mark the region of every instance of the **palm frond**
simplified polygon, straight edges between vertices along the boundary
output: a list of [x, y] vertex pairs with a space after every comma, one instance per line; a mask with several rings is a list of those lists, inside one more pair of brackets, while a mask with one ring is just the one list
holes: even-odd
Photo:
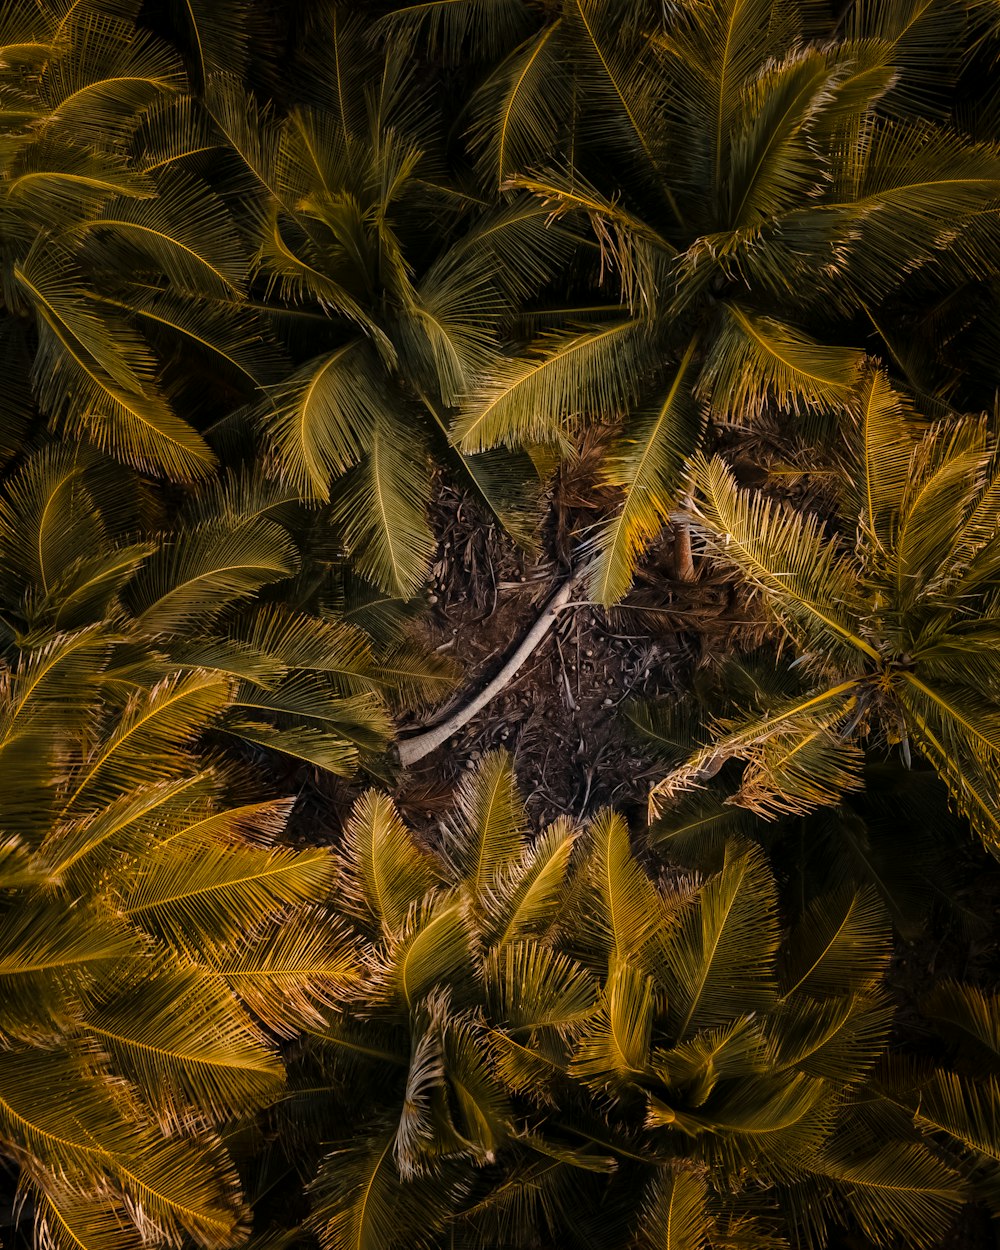
[[951, 980], [944, 980], [930, 990], [921, 1003], [921, 1012], [934, 1021], [941, 1033], [958, 1044], [962, 1053], [970, 1058], [976, 1066], [992, 1066], [1000, 1054], [1000, 998], [975, 986], [962, 984]]
[[487, 754], [474, 774], [461, 783], [455, 801], [455, 814], [451, 819], [446, 851], [454, 867], [456, 876], [463, 880], [473, 900], [477, 902], [494, 886], [499, 876], [510, 868], [522, 849], [527, 829], [527, 818], [514, 776], [512, 760], [506, 751], [495, 751]]
[[117, 901], [122, 915], [170, 947], [202, 952], [213, 947], [230, 950], [241, 933], [251, 932], [295, 904], [323, 902], [333, 881], [334, 863], [332, 855], [324, 847], [302, 852], [284, 848], [216, 845], [200, 840], [186, 845], [179, 837], [145, 855], [143, 876], [123, 883]]
[[847, 472], [850, 491], [851, 511], [859, 517], [862, 528], [876, 544], [886, 549], [891, 542], [894, 521], [900, 510], [907, 483], [913, 447], [913, 434], [906, 420], [906, 408], [901, 396], [893, 390], [883, 371], [871, 371], [866, 378], [860, 392], [856, 419], [847, 426], [857, 453]]
[[597, 412], [608, 415], [620, 413], [638, 398], [637, 390], [649, 337], [646, 325], [637, 318], [592, 330], [548, 334], [535, 340], [527, 356], [500, 361], [490, 379], [473, 394], [456, 424], [453, 437], [465, 452], [478, 452], [502, 443], [511, 447], [530, 442], [553, 441], [571, 419]]
[[862, 657], [878, 658], [877, 652], [857, 631], [856, 621], [863, 613], [857, 600], [857, 579], [852, 565], [838, 550], [817, 518], [789, 513], [770, 500], [739, 489], [732, 474], [720, 458], [693, 457], [690, 480], [698, 493], [693, 509], [693, 523], [715, 557], [734, 566], [766, 595], [765, 605], [807, 650], [820, 651], [856, 665]]
[[537, 1029], [550, 1028], [563, 1031], [581, 1023], [593, 1013], [598, 1002], [599, 988], [596, 979], [579, 963], [567, 955], [532, 941], [521, 941], [496, 949], [485, 959], [483, 972], [492, 1017], [515, 1036]]
[[670, 514], [680, 487], [684, 462], [697, 447], [703, 421], [689, 389], [696, 341], [692, 340], [667, 390], [648, 408], [629, 416], [623, 432], [608, 449], [601, 469], [609, 482], [625, 489], [624, 501], [614, 517], [603, 526], [594, 540], [596, 558], [588, 579], [588, 590], [595, 600], [607, 607], [621, 599], [630, 587], [638, 560]]
[[229, 684], [215, 676], [196, 674], [168, 677], [150, 691], [137, 694], [114, 720], [114, 727], [90, 751], [73, 772], [65, 808], [74, 812], [98, 809], [124, 792], [134, 792], [144, 785], [165, 780], [186, 770], [187, 762], [177, 749], [191, 742], [228, 704]]
[[426, 515], [431, 493], [426, 448], [418, 433], [380, 415], [371, 433], [365, 457], [344, 482], [333, 504], [333, 512], [356, 571], [386, 592], [407, 600], [412, 597], [426, 578], [434, 543]]
[[165, 542], [146, 563], [130, 587], [129, 603], [141, 632], [153, 637], [176, 632], [196, 620], [212, 620], [232, 604], [255, 595], [263, 585], [291, 576], [298, 570], [298, 555], [287, 531], [266, 518], [235, 524], [223, 519], [187, 529], [178, 538]]
[[83, 429], [101, 448], [135, 466], [185, 479], [205, 477], [214, 460], [202, 437], [172, 412], [155, 387], [155, 362], [149, 350], [126, 324], [107, 315], [99, 319], [59, 262], [59, 253], [50, 250], [44, 258], [38, 251], [13, 271], [20, 289], [38, 316], [39, 337], [33, 379], [40, 407], [53, 418], [65, 420], [71, 429]]
[[124, 266], [134, 253], [142, 266], [164, 273], [174, 288], [189, 294], [231, 298], [240, 295], [248, 267], [237, 232], [221, 200], [206, 185], [181, 172], [165, 170], [156, 176], [156, 196], [149, 198], [130, 197], [104, 204], [99, 212], [62, 234], [62, 242], [72, 240], [79, 248], [81, 237], [90, 262], [105, 267]]
[[721, 871], [700, 887], [693, 905], [681, 912], [677, 928], [668, 938], [667, 951], [671, 984], [670, 1012], [677, 1038], [682, 1041], [691, 1030], [722, 1023], [734, 1016], [770, 1006], [778, 993], [774, 965], [779, 943], [776, 890], [773, 877], [761, 851], [754, 847], [731, 850]]
[[419, 1178], [403, 1183], [393, 1157], [395, 1125], [389, 1132], [369, 1140], [360, 1140], [327, 1156], [311, 1188], [314, 1206], [310, 1221], [323, 1250], [389, 1250], [397, 1244], [420, 1248], [430, 1245], [436, 1225], [445, 1220], [451, 1203], [448, 1185], [436, 1177]]
[[622, 1085], [640, 1080], [648, 1074], [653, 1023], [656, 1004], [656, 992], [651, 978], [623, 961], [615, 964], [610, 974], [599, 1009], [584, 1026], [575, 1042], [569, 1072], [596, 1089], [605, 1090], [613, 1097]]
[[301, 367], [270, 392], [254, 409], [256, 419], [274, 445], [277, 471], [307, 498], [328, 501], [331, 477], [339, 475], [359, 461], [382, 414], [391, 404], [377, 363], [362, 340], [353, 339], [340, 348]]
[[661, 1169], [649, 1185], [645, 1194], [639, 1228], [640, 1243], [648, 1250], [702, 1250], [718, 1244], [715, 1239], [715, 1224], [708, 1206], [709, 1189], [706, 1177], [695, 1169]]
[[789, 958], [782, 970], [783, 999], [800, 993], [820, 997], [849, 990], [871, 992], [880, 980], [891, 954], [889, 926], [877, 896], [872, 889], [857, 891], [843, 889], [818, 898], [802, 918], [789, 945]]
[[570, 84], [561, 60], [561, 40], [563, 19], [556, 19], [528, 38], [495, 67], [473, 97], [470, 108], [474, 119], [472, 137], [483, 179], [495, 189], [503, 186], [508, 177], [537, 167], [545, 162], [569, 111]]
[[86, 1027], [140, 1089], [152, 1107], [179, 1128], [189, 1120], [192, 1102], [219, 1119], [260, 1107], [272, 1099], [284, 1080], [283, 1070], [227, 989], [215, 977], [193, 970], [169, 972], [124, 984], [116, 996], [86, 1012]]
[[128, 930], [96, 909], [68, 924], [63, 908], [39, 902], [36, 906], [28, 904], [8, 912], [0, 920], [0, 985], [4, 1002], [0, 1010], [0, 1032], [19, 1041], [42, 1046], [52, 1043], [62, 1029], [74, 1027], [77, 1004], [92, 984], [119, 961], [138, 952], [137, 940]]
[[879, 1151], [859, 1157], [835, 1153], [823, 1164], [822, 1173], [835, 1183], [838, 1195], [866, 1235], [876, 1241], [902, 1232], [915, 1247], [931, 1247], [948, 1229], [965, 1197], [965, 1185], [960, 1177], [923, 1145], [892, 1142]]
[[595, 934], [606, 954], [609, 968], [622, 963], [635, 962], [640, 964], [652, 945], [662, 941], [666, 909], [655, 888], [632, 853], [627, 824], [618, 813], [607, 809], [598, 814], [588, 829], [589, 850], [588, 875], [595, 898]]
[[342, 854], [346, 879], [342, 885], [350, 909], [389, 937], [401, 928], [413, 904], [424, 898], [440, 879], [440, 870], [434, 859], [418, 845], [400, 818], [391, 800], [371, 789], [359, 799], [346, 826]]
[[340, 1003], [344, 990], [355, 982], [359, 974], [355, 941], [342, 924], [323, 911], [298, 909], [282, 919], [275, 935], [265, 930], [237, 953], [223, 946], [206, 951], [206, 965], [221, 977], [244, 1006], [273, 1033], [286, 1038], [297, 1036], [303, 1028], [316, 1029], [324, 1026], [329, 1009]]
[[579, 833], [569, 820], [560, 819], [529, 846], [524, 847], [516, 858], [495, 875], [480, 898], [485, 935], [500, 948], [529, 936], [548, 933], [558, 921], [566, 885], [570, 858]]
[[838, 411], [848, 405], [862, 358], [855, 349], [826, 346], [793, 327], [742, 309], [737, 303], [725, 302], [722, 306], [722, 319], [707, 356], [698, 388], [710, 397], [713, 411], [725, 420], [736, 421], [758, 418], [773, 402], [798, 414]]

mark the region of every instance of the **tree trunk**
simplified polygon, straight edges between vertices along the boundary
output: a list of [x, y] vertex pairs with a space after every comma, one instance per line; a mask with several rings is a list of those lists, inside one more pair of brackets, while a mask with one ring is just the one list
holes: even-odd
[[579, 579], [579, 574], [573, 572], [546, 603], [539, 616], [500, 671], [482, 690], [443, 722], [413, 736], [400, 739], [397, 744], [398, 757], [403, 767], [407, 768], [442, 745], [500, 693], [510, 683], [526, 660], [540, 644], [555, 622], [558, 613], [569, 603], [573, 590]]
[[[674, 546], [675, 578], [684, 583], [693, 583], [696, 579], [696, 571], [693, 558], [690, 524], [685, 520], [674, 522]], [[685, 511], [689, 510], [691, 505], [691, 496], [686, 496], [681, 502]]]

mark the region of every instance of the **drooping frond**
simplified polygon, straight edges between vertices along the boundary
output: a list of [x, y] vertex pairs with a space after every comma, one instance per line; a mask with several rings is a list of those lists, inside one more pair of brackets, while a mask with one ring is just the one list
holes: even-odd
[[536, 340], [528, 356], [508, 359], [498, 364], [491, 378], [474, 393], [455, 426], [454, 437], [465, 452], [476, 452], [502, 444], [512, 447], [522, 443], [552, 441], [570, 420], [590, 413], [618, 414], [636, 399], [643, 368], [641, 363], [648, 346], [648, 329], [641, 320], [633, 319], [595, 330], [551, 334]]
[[55, 252], [43, 258], [38, 252], [13, 271], [20, 288], [37, 315], [40, 336], [33, 377], [40, 407], [55, 419], [65, 419], [72, 428], [82, 429], [101, 447], [132, 465], [183, 479], [202, 477], [209, 472], [214, 459], [202, 437], [173, 413], [156, 388], [154, 357], [128, 326], [106, 314], [99, 319], [88, 305], [84, 292], [58, 270]]
[[412, 597], [426, 577], [433, 549], [433, 537], [427, 519], [430, 491], [426, 446], [418, 434], [380, 416], [371, 432], [364, 459], [350, 474], [334, 502], [334, 515], [340, 527], [344, 542], [358, 572], [386, 592], [404, 599]]
[[690, 390], [696, 340], [692, 340], [667, 388], [650, 407], [628, 416], [623, 432], [610, 447], [602, 467], [608, 482], [625, 489], [624, 501], [615, 515], [603, 526], [594, 541], [597, 556], [587, 582], [591, 596], [598, 602], [608, 607], [624, 596], [631, 584], [639, 558], [670, 515], [680, 487], [684, 462], [697, 447], [703, 420]]
[[391, 402], [372, 354], [362, 341], [356, 339], [326, 355], [303, 366], [274, 389], [255, 408], [256, 419], [274, 443], [276, 472], [295, 486], [307, 499], [329, 500], [330, 480], [358, 462], [380, 418]]
[[791, 326], [745, 310], [735, 303], [727, 302], [722, 305], [720, 324], [705, 361], [700, 388], [710, 399], [713, 412], [726, 421], [741, 423], [759, 417], [772, 403], [797, 413], [834, 412], [848, 405], [862, 355], [852, 348], [832, 347], [820, 343]]
[[471, 106], [474, 119], [473, 139], [484, 180], [495, 189], [502, 187], [509, 175], [521, 173], [545, 163], [568, 112], [570, 85], [565, 68], [560, 62], [563, 19], [559, 18], [532, 35], [497, 66], [475, 93]]

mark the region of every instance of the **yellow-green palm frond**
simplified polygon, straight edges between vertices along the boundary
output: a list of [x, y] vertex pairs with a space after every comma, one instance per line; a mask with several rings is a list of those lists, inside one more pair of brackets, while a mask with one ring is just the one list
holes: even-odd
[[630, 588], [639, 559], [660, 530], [676, 504], [686, 459], [698, 445], [704, 422], [691, 392], [696, 343], [693, 339], [668, 386], [649, 407], [629, 415], [623, 429], [608, 450], [601, 469], [609, 483], [624, 488], [625, 498], [615, 515], [604, 524], [593, 541], [595, 560], [587, 578], [591, 597], [607, 607], [621, 599]]

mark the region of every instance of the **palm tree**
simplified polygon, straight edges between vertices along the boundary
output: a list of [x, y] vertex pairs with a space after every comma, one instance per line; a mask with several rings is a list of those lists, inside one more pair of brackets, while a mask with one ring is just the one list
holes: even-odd
[[[739, 789], [744, 765], [739, 759], [721, 762], [710, 782], [664, 805], [662, 814], [649, 828], [649, 844], [661, 856], [692, 871], [716, 871], [724, 861], [727, 843], [734, 838], [760, 843], [776, 872], [796, 898], [809, 901], [835, 888], [874, 888], [899, 935], [913, 941], [926, 934], [928, 917], [934, 908], [966, 925], [977, 922], [962, 902], [963, 880], [956, 851], [968, 838], [964, 823], [949, 805], [948, 790], [930, 767], [907, 767], [901, 759], [886, 759], [871, 751], [866, 759], [859, 789], [843, 794], [835, 805], [763, 819], [743, 805], [728, 801]], [[807, 697], [812, 685], [800, 666], [776, 665], [773, 649], [765, 647], [743, 656], [725, 656], [699, 673], [689, 692], [629, 707], [629, 720], [666, 773], [682, 766], [693, 753], [713, 740], [714, 727], [750, 713], [766, 716], [773, 705]]]
[[[9, 453], [36, 423], [34, 409], [64, 436], [85, 439], [136, 468], [184, 481], [209, 477], [217, 457], [193, 424], [208, 399], [246, 399], [261, 382], [274, 381], [281, 357], [242, 306], [249, 258], [225, 205], [197, 175], [196, 164], [215, 144], [186, 89], [182, 64], [173, 50], [128, 19], [128, 6], [66, 0], [38, 4], [19, 1], [4, 7], [0, 35], [6, 135], [0, 167], [0, 289]], [[199, 409], [186, 376], [193, 360], [206, 360], [220, 381], [201, 389]]]
[[330, 891], [334, 861], [324, 849], [293, 850], [279, 842], [291, 803], [243, 795], [219, 763], [200, 760], [192, 749], [232, 700], [232, 683], [217, 672], [176, 670], [149, 688], [134, 684], [114, 658], [121, 645], [113, 626], [89, 624], [25, 643], [15, 663], [3, 664], [0, 704], [0, 806], [4, 835], [0, 858], [0, 1152], [19, 1169], [21, 1192], [40, 1244], [82, 1250], [190, 1243], [206, 1247], [236, 1246], [245, 1238], [250, 1216], [226, 1138], [238, 1123], [280, 1094], [284, 1072], [275, 1041], [317, 1021], [352, 968], [322, 903]]
[[284, 118], [257, 104], [235, 78], [219, 74], [210, 80], [206, 104], [228, 147], [236, 207], [254, 248], [253, 287], [272, 320], [295, 336], [298, 367], [253, 407], [251, 414], [274, 474], [314, 504], [324, 504], [358, 572], [390, 595], [411, 597], [425, 577], [434, 543], [426, 516], [434, 473], [433, 446], [489, 510], [524, 540], [531, 534], [526, 510], [534, 473], [526, 457], [462, 455], [447, 448], [448, 414], [496, 356], [498, 332], [520, 297], [547, 279], [569, 246], [566, 231], [546, 229], [547, 210], [533, 203], [481, 213], [482, 201], [446, 181], [437, 149], [437, 131], [414, 82], [412, 67], [396, 49], [373, 54], [362, 22], [334, 6], [321, 6], [303, 52], [294, 103]]
[[[676, 503], [684, 460], [702, 441], [706, 421], [739, 428], [768, 414], [819, 432], [850, 402], [873, 327], [896, 352], [900, 374], [920, 383], [899, 345], [912, 314], [900, 292], [926, 280], [919, 307], [962, 322], [955, 294], [996, 277], [995, 256], [983, 225], [1000, 196], [1000, 161], [995, 150], [927, 117], [943, 30], [950, 25], [934, 6], [856, 0], [834, 32], [800, 5], [722, 0], [664, 6], [615, 0], [569, 0], [547, 7], [549, 23], [509, 55], [481, 90], [493, 103], [489, 151], [508, 150], [499, 167], [505, 186], [528, 192], [557, 216], [590, 219], [605, 281], [613, 273], [620, 298], [598, 321], [584, 308], [567, 326], [568, 313], [488, 374], [464, 403], [452, 435], [464, 452], [558, 440], [584, 418], [625, 420], [607, 452], [605, 478], [624, 492], [621, 508], [594, 536], [590, 591], [599, 602], [613, 604], [628, 590], [637, 561]], [[567, 92], [572, 123], [555, 156], [546, 142], [548, 109], [562, 111]], [[535, 72], [540, 59], [556, 58], [572, 39], [574, 72]], [[444, 25], [444, 6], [431, 4], [404, 7], [403, 13], [438, 12]], [[477, 5], [452, 6], [470, 21]], [[520, 5], [498, 5], [512, 20]]]
[[6, 483], [7, 498], [0, 502], [0, 652], [14, 665], [24, 649], [54, 644], [74, 633], [98, 631], [109, 651], [92, 676], [111, 704], [124, 704], [139, 689], [148, 691], [181, 672], [210, 674], [232, 684], [226, 704], [213, 719], [214, 733], [347, 776], [385, 749], [393, 730], [391, 706], [405, 695], [411, 705], [447, 689], [450, 670], [436, 658], [400, 641], [376, 649], [368, 635], [332, 611], [320, 596], [315, 611], [297, 609], [300, 519], [291, 492], [245, 474], [231, 474], [179, 501], [168, 519], [139, 479], [99, 453], [67, 443], [48, 445], [29, 457]]
[[807, 689], [769, 707], [733, 713], [705, 746], [653, 788], [653, 808], [731, 758], [746, 764], [735, 801], [763, 815], [812, 810], [860, 786], [866, 746], [898, 746], [906, 763], [915, 747], [945, 781], [957, 806], [994, 855], [1000, 852], [1000, 812], [996, 798], [1000, 764], [995, 580], [998, 554], [996, 450], [986, 422], [974, 419], [930, 425], [916, 421], [881, 372], [871, 372], [861, 392], [860, 412], [846, 430], [841, 534], [812, 515], [793, 512], [765, 495], [742, 491], [721, 459], [694, 458], [692, 523], [709, 553], [748, 579], [760, 594], [762, 605], [796, 646]]
[[918, 1086], [947, 1087], [950, 1074], [926, 1071], [907, 1084], [883, 1065], [892, 1011], [880, 984], [890, 953], [888, 928], [871, 889], [843, 889], [816, 899], [787, 938], [782, 933], [775, 882], [759, 849], [732, 842], [717, 873], [656, 886], [634, 856], [622, 818], [605, 811], [585, 831], [562, 819], [531, 841], [508, 759], [497, 753], [463, 786], [434, 851], [408, 831], [388, 799], [372, 791], [359, 800], [336, 858], [359, 974], [325, 1027], [312, 1028], [284, 1110], [294, 1160], [320, 1155], [310, 1223], [325, 1250], [347, 1247], [633, 1244], [671, 1246], [779, 1245], [789, 1232], [800, 1244], [825, 1244], [827, 1226], [854, 1222], [875, 1245], [932, 1246], [965, 1200], [969, 1163], [983, 1164], [997, 1147], [967, 1083], [964, 1107], [924, 1118], [914, 1103]]

